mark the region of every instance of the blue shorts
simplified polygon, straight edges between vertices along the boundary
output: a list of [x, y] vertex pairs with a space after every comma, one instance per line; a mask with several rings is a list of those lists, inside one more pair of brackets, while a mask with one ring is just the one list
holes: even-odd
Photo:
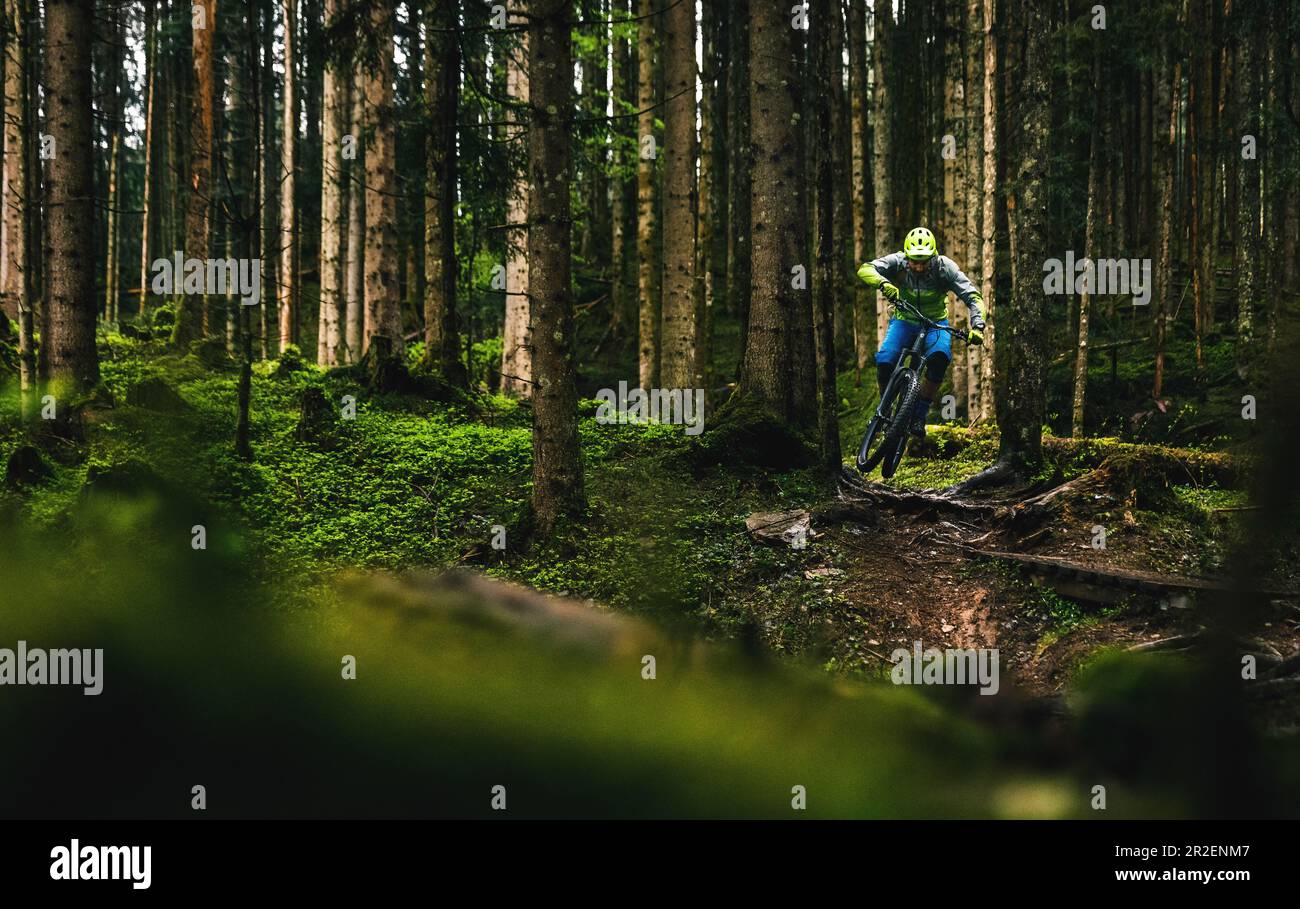
[[[891, 318], [887, 332], [875, 355], [877, 364], [894, 366], [904, 350], [912, 345], [918, 333], [924, 328], [920, 323], [899, 318]], [[925, 334], [924, 353], [931, 356], [928, 362], [927, 375], [933, 381], [941, 381], [951, 358], [952, 337], [950, 332], [931, 329]], [[936, 323], [946, 327], [949, 322], [945, 319]]]

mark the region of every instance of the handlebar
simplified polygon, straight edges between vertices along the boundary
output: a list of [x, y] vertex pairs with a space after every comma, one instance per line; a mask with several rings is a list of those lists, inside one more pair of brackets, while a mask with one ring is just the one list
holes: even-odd
[[900, 292], [898, 299], [890, 303], [896, 308], [904, 308], [915, 316], [929, 329], [941, 330], [950, 332], [953, 336], [965, 341], [969, 341], [969, 332], [963, 329], [940, 325], [926, 317], [911, 303], [903, 299]]

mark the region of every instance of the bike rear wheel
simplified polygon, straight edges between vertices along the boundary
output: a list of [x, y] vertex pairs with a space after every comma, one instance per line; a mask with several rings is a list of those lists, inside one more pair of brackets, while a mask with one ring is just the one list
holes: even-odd
[[[915, 374], [908, 370], [896, 370], [886, 386], [877, 415], [872, 418], [859, 449], [856, 463], [859, 472], [868, 473], [884, 460], [893, 459], [895, 444], [891, 439], [894, 428], [907, 422], [902, 417], [907, 411], [900, 408], [907, 397], [912, 397], [916, 383]], [[882, 474], [887, 478], [894, 472], [891, 468], [889, 474]], [[893, 462], [896, 467], [897, 461], [894, 457]]]

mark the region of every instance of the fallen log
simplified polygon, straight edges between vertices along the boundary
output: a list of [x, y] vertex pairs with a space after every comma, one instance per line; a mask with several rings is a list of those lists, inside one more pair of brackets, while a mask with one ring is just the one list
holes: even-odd
[[962, 547], [968, 555], [1017, 563], [1040, 575], [1051, 578], [1050, 582], [1060, 590], [1062, 583], [1079, 591], [1078, 597], [1096, 602], [1116, 602], [1115, 593], [1136, 592], [1169, 599], [1172, 605], [1184, 605], [1178, 600], [1208, 593], [1230, 592], [1237, 595], [1275, 599], [1295, 598], [1296, 593], [1262, 588], [1245, 588], [1234, 579], [1211, 577], [1189, 577], [1150, 572], [1087, 565], [1056, 557]]

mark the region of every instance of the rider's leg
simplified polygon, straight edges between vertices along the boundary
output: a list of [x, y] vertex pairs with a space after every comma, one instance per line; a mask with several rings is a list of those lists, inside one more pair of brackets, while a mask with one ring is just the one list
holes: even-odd
[[901, 319], [891, 319], [884, 339], [879, 346], [875, 356], [877, 371], [879, 393], [882, 395], [903, 350], [912, 343], [919, 326]]
[[931, 331], [927, 339], [927, 346], [929, 353], [926, 363], [926, 372], [921, 381], [919, 399], [914, 416], [913, 431], [924, 436], [926, 420], [930, 408], [938, 391], [951, 358], [951, 337], [947, 332]]

